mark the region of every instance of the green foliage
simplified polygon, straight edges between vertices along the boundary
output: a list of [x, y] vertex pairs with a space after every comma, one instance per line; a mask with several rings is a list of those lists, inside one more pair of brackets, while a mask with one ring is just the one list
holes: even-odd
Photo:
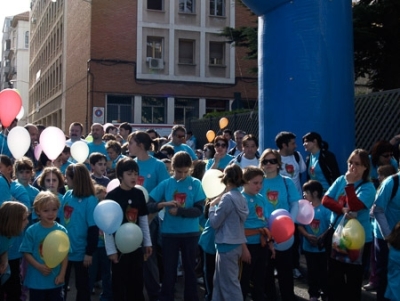
[[374, 91], [395, 89], [400, 87], [400, 7], [400, 0], [361, 0], [353, 5], [354, 45], [354, 53], [355, 77], [369, 77], [368, 85]]

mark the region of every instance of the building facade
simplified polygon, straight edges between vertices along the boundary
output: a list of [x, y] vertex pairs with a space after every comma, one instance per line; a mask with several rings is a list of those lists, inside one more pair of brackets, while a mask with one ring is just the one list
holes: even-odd
[[29, 109], [29, 118], [31, 122], [58, 126], [65, 130], [74, 121], [82, 122], [87, 132], [92, 122], [106, 123], [126, 121], [137, 124], [186, 124], [190, 118], [201, 118], [206, 112], [230, 110], [235, 96], [247, 107], [254, 108], [257, 98], [257, 75], [249, 73], [250, 68], [256, 66], [256, 61], [244, 60], [246, 49], [234, 48], [227, 38], [218, 34], [225, 27], [257, 26], [257, 18], [246, 8], [231, 0], [137, 0], [91, 0], [64, 1], [32, 0], [31, 22], [30, 100]]
[[[29, 12], [25, 12], [17, 15], [5, 18], [3, 26], [2, 51], [0, 77], [0, 90], [7, 88], [13, 88], [17, 89], [21, 96], [24, 110], [28, 107], [29, 89], [29, 37]], [[20, 118], [19, 125], [23, 125], [27, 123], [26, 113], [18, 116]]]

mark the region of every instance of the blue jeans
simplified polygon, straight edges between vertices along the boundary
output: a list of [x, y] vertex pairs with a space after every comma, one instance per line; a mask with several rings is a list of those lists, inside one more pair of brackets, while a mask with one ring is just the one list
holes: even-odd
[[108, 257], [106, 253], [105, 247], [98, 247], [94, 253], [92, 259], [92, 264], [89, 268], [89, 273], [90, 277], [89, 282], [90, 291], [92, 291], [94, 287], [94, 284], [96, 280], [98, 270], [100, 269], [101, 274], [102, 286], [102, 292], [100, 296], [101, 301], [113, 301], [112, 295], [111, 278], [111, 262]]
[[183, 268], [184, 268], [184, 275], [185, 279], [184, 290], [184, 301], [198, 301], [197, 280], [195, 269], [196, 265], [196, 255], [198, 248], [198, 244], [199, 236], [188, 236], [184, 237], [180, 236], [162, 236], [162, 248], [164, 272], [160, 297], [160, 301], [174, 301], [174, 290], [177, 274], [179, 251], [181, 251]]

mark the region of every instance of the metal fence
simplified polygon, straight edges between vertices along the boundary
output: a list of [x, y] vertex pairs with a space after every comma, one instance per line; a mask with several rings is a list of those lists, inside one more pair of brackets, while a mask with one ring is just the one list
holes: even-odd
[[[400, 133], [400, 89], [381, 92], [377, 92], [355, 97], [355, 133], [356, 147], [369, 150], [374, 142], [382, 139], [389, 140], [395, 135]], [[206, 133], [209, 130], [213, 130], [217, 135], [220, 131], [219, 124], [220, 117], [210, 117], [197, 120], [192, 120], [186, 125], [186, 129], [192, 130], [194, 135], [197, 139], [197, 147], [200, 148], [207, 142]], [[226, 117], [229, 121], [228, 128], [233, 131], [239, 129], [257, 136], [259, 132], [258, 125], [258, 111], [253, 111], [248, 113], [234, 114]]]

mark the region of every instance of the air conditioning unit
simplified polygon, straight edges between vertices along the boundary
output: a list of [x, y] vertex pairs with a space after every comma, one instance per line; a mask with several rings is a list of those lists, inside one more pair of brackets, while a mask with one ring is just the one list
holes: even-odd
[[164, 69], [164, 61], [161, 59], [153, 58], [149, 58], [148, 60], [149, 68], [154, 69]]

